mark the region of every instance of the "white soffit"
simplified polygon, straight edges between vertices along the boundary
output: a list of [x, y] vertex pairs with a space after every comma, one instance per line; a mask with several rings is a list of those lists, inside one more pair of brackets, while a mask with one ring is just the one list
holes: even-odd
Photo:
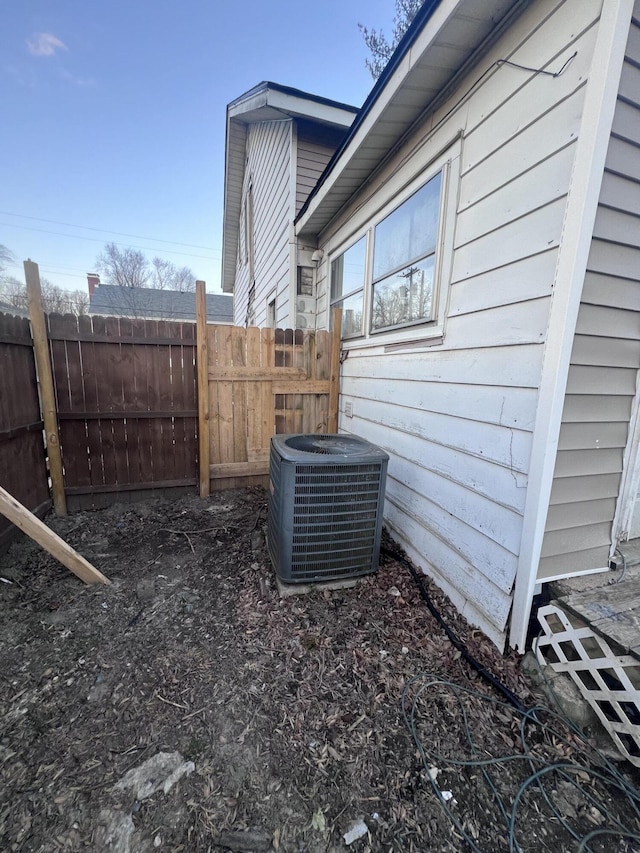
[[525, 0], [444, 0], [434, 10], [390, 77], [366, 112], [357, 119], [355, 127], [342, 150], [328, 168], [298, 219], [296, 231], [298, 235], [313, 236], [319, 234], [362, 183], [363, 177], [379, 165], [401, 137], [440, 94], [507, 15], [517, 8], [526, 5]]

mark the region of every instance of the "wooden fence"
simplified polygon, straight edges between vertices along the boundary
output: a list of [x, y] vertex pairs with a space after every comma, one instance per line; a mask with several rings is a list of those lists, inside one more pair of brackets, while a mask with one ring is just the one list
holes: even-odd
[[[33, 512], [43, 515], [50, 506], [49, 491], [43, 437], [43, 423], [41, 418], [32, 339], [28, 320], [0, 313], [0, 484]], [[12, 524], [0, 514], [0, 547], [5, 545], [15, 530]]]
[[194, 324], [123, 318], [81, 317], [50, 315], [48, 326], [64, 472], [64, 490], [68, 497], [84, 495], [92, 498], [72, 501], [73, 506], [105, 504], [109, 500], [96, 501], [96, 495], [111, 493], [144, 492], [149, 489], [195, 485], [197, 470], [197, 414]]
[[208, 494], [210, 488], [221, 489], [254, 484], [267, 485], [268, 479], [270, 440], [275, 433], [324, 433], [337, 431], [340, 338], [331, 332], [209, 325], [200, 327], [198, 339], [199, 365], [200, 490], [202, 495]]
[[[50, 477], [56, 511], [63, 515], [68, 502], [72, 509], [102, 506], [147, 495], [150, 489], [200, 486], [200, 492], [249, 485], [267, 485], [270, 439], [277, 432], [337, 432], [340, 339], [330, 332], [263, 329], [206, 324], [204, 283], [197, 282], [197, 324], [137, 319], [49, 315], [45, 331], [41, 310], [38, 265], [25, 261], [34, 341], [27, 320], [7, 318], [0, 323], [0, 484], [29, 508], [38, 509], [48, 501], [48, 481]], [[43, 424], [38, 403], [33, 350], [34, 345], [41, 382], [41, 402], [51, 459], [47, 471], [43, 447]], [[333, 328], [341, 328], [336, 315]]]

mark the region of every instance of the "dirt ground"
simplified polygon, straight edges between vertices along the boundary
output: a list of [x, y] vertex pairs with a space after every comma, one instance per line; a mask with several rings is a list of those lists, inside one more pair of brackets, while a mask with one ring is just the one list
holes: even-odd
[[[112, 586], [87, 587], [26, 538], [0, 557], [0, 849], [4, 851], [252, 851], [373, 851], [640, 850], [640, 801], [629, 766], [613, 764], [551, 712], [523, 715], [510, 706], [466, 663], [429, 612], [406, 566], [386, 552], [379, 571], [348, 589], [281, 598], [264, 546], [266, 495], [258, 488], [216, 494], [210, 499], [162, 499], [48, 520], [49, 525], [112, 580]], [[436, 606], [473, 655], [529, 707], [537, 702], [515, 656], [500, 656], [491, 643], [465, 623], [435, 585], [427, 584]]]

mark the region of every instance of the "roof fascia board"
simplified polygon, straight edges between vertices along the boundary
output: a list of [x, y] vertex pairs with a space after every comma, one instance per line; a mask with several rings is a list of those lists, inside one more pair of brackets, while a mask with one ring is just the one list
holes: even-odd
[[353, 158], [402, 85], [407, 75], [437, 38], [441, 31], [465, 0], [443, 0], [433, 11], [431, 16], [413, 44], [409, 48], [365, 116], [353, 137], [334, 165], [332, 177], [320, 188], [297, 224], [297, 233], [304, 232], [306, 222], [322, 202], [336, 177], [340, 174]]
[[246, 122], [252, 122], [252, 116], [258, 113], [263, 107], [270, 107], [283, 113], [283, 117], [302, 117], [343, 127], [349, 127], [353, 121], [356, 111], [325, 103], [321, 103], [313, 99], [283, 92], [273, 88], [267, 87], [259, 92], [255, 92], [245, 99], [234, 102], [228, 106], [227, 111], [230, 119]]

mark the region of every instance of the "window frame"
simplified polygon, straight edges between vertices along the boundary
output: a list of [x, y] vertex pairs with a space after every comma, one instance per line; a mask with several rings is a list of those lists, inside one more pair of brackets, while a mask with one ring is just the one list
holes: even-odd
[[[333, 262], [361, 239], [366, 236], [366, 266], [363, 290], [363, 327], [360, 335], [343, 337], [349, 344], [349, 348], [384, 347], [392, 351], [403, 348], [404, 343], [408, 349], [432, 346], [442, 342], [453, 259], [453, 239], [460, 178], [461, 138], [450, 140], [438, 155], [416, 171], [416, 162], [408, 164], [384, 184], [370, 201], [379, 200], [375, 208], [368, 213], [369, 201], [361, 205], [361, 215], [349, 217], [349, 222], [360, 220], [360, 225], [346, 236], [342, 230], [336, 232], [327, 244], [328, 265], [327, 274], [327, 304], [330, 311], [339, 300], [331, 300], [331, 271]], [[442, 174], [439, 205], [439, 216], [436, 236], [431, 319], [418, 318], [394, 325], [372, 329], [374, 281], [373, 276], [373, 262], [376, 227], [438, 174]]]
[[[369, 240], [368, 231], [354, 240], [340, 252], [333, 254], [329, 262], [329, 284], [328, 288], [329, 310], [331, 310], [357, 294], [362, 293], [362, 318], [360, 331], [345, 335], [341, 333], [341, 340], [350, 340], [364, 337], [366, 325], [366, 301], [365, 296], [370, 262], [369, 253]], [[332, 299], [331, 295], [332, 283], [332, 269], [333, 263], [357, 245], [363, 239], [365, 240], [364, 247], [364, 266], [362, 283], [358, 286], [341, 294], [338, 298]]]

